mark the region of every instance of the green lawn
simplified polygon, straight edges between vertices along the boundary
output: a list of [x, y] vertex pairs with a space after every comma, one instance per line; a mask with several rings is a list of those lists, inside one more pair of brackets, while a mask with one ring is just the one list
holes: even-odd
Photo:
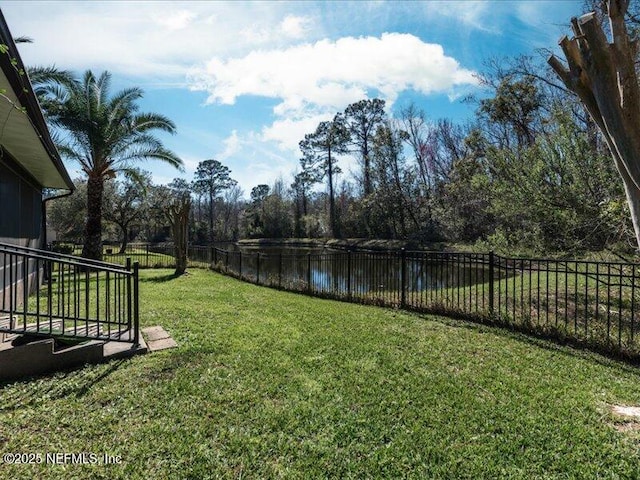
[[180, 345], [178, 349], [3, 386], [0, 392], [0, 440], [3, 452], [120, 454], [120, 465], [1, 465], [1, 478], [404, 478], [638, 478], [640, 474], [640, 424], [626, 423], [609, 412], [609, 404], [640, 404], [640, 370], [596, 356], [496, 329], [435, 317], [319, 299], [254, 286], [203, 270], [192, 270], [189, 275], [173, 279], [170, 270], [149, 270], [141, 272], [141, 318], [144, 325], [163, 325]]

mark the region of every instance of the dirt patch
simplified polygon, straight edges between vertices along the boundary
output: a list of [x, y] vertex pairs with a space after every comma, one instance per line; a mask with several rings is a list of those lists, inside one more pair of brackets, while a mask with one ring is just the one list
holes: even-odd
[[640, 437], [640, 406], [615, 405], [608, 405], [609, 410], [616, 417], [612, 425], [618, 432], [631, 436], [632, 438], [636, 438]]
[[640, 431], [640, 423], [636, 422], [627, 422], [619, 424], [615, 424], [614, 427], [618, 432], [637, 435]]
[[631, 419], [635, 419], [640, 421], [640, 407], [638, 406], [611, 405], [610, 407], [612, 412], [617, 415]]

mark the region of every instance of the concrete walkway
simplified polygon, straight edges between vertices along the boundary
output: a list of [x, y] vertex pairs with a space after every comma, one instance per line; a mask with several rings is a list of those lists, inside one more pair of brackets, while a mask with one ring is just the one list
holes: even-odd
[[170, 336], [161, 326], [154, 326], [142, 329], [143, 336], [146, 338], [148, 349], [151, 352], [178, 347], [177, 343]]

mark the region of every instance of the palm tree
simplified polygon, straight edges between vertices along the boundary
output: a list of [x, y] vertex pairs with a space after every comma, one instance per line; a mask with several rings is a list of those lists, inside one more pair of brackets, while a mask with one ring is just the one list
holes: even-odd
[[140, 88], [125, 89], [110, 97], [110, 73], [105, 71], [97, 79], [89, 69], [84, 74], [81, 81], [67, 82], [52, 82], [41, 84], [38, 92], [50, 123], [61, 130], [58, 148], [63, 156], [78, 163], [87, 177], [87, 215], [82, 257], [100, 260], [102, 256], [102, 210], [104, 181], [121, 172], [134, 178], [138, 175], [134, 163], [146, 159], [161, 160], [181, 170], [182, 162], [175, 153], [167, 149], [151, 132], [157, 129], [174, 134], [176, 129], [173, 122], [160, 114], [150, 113], [139, 113], [137, 102], [144, 94]]

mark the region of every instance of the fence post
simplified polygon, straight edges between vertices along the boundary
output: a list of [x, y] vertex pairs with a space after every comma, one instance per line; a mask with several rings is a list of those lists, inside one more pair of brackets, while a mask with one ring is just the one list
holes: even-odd
[[225, 267], [228, 271], [229, 263], [229, 252], [227, 249], [226, 253], [225, 266]]
[[406, 304], [406, 252], [405, 248], [401, 248], [401, 273], [400, 271], [401, 278], [400, 287], [401, 291], [400, 300], [401, 308], [405, 308]]
[[631, 287], [631, 309], [630, 324], [631, 322], [630, 329], [631, 327], [630, 335], [630, 339], [632, 345], [634, 342], [634, 321], [635, 311], [634, 313], [635, 307], [635, 288], [636, 290], [635, 279], [636, 273], [635, 264], [632, 265], [631, 282], [632, 280]]
[[242, 250], [240, 250], [239, 255], [239, 278], [242, 279]]
[[260, 282], [260, 252], [257, 253], [256, 268], [256, 284], [259, 284]]
[[278, 274], [278, 287], [281, 288], [282, 288], [282, 254], [280, 251], [279, 255]]
[[133, 265], [133, 301], [134, 341], [134, 345], [139, 346], [139, 262], [135, 261]]
[[494, 279], [495, 257], [494, 252], [490, 250], [489, 255], [489, 312], [492, 317], [494, 314]]
[[149, 245], [147, 242], [146, 247], [146, 267], [148, 268], [150, 267], [149, 262]]
[[[130, 330], [132, 327], [132, 287], [131, 280], [132, 276], [130, 273], [127, 277], [127, 325]], [[126, 260], [125, 267], [128, 272], [131, 272], [132, 266], [131, 258], [127, 256]], [[88, 313], [88, 307], [87, 310]]]
[[351, 250], [350, 248], [347, 252], [347, 295], [349, 299], [350, 299], [352, 295], [351, 286], [351, 277], [352, 261], [352, 257]]
[[309, 252], [307, 255], [307, 289], [310, 294], [311, 292], [311, 255]]

